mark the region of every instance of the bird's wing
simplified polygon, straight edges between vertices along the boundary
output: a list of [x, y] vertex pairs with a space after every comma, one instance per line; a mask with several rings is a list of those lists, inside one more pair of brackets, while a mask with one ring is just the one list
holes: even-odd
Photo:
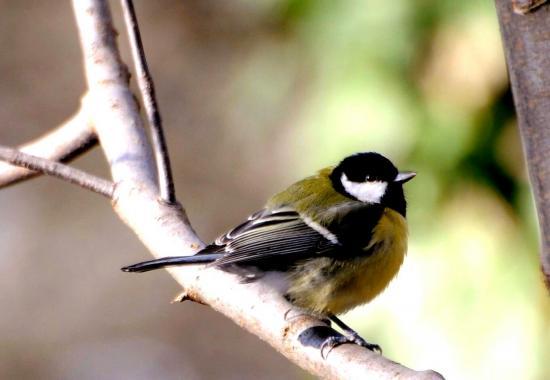
[[225, 254], [213, 263], [214, 265], [243, 264], [259, 266], [267, 265], [271, 268], [278, 266], [284, 267], [292, 264], [298, 260], [309, 257], [314, 254], [322, 254], [340, 246], [335, 236], [327, 230], [290, 208], [285, 207], [272, 210], [265, 209], [251, 215], [248, 220], [220, 237], [211, 245], [205, 248], [201, 253], [221, 252]]

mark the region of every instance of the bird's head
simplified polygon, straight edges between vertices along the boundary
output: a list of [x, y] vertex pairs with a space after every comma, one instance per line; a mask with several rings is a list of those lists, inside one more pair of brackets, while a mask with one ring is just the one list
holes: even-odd
[[399, 172], [392, 162], [380, 154], [373, 152], [365, 152], [352, 155], [347, 157], [338, 164], [333, 170], [330, 176], [333, 186], [337, 191], [348, 197], [365, 203], [374, 204], [380, 204], [395, 208], [404, 215], [406, 205], [403, 194], [402, 185], [416, 176], [416, 172]]

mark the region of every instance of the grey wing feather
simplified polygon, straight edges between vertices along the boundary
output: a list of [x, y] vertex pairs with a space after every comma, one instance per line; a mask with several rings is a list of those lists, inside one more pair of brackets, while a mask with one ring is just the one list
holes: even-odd
[[297, 212], [289, 208], [281, 208], [274, 210], [263, 210], [251, 215], [248, 220], [217, 239], [212, 247], [206, 248], [210, 251], [226, 252], [224, 256], [215, 261], [212, 265], [241, 264], [261, 264], [262, 261], [278, 256], [277, 260], [292, 261], [305, 257], [315, 253], [320, 254], [333, 248], [336, 246], [318, 232], [307, 225]]
[[243, 234], [259, 228], [264, 227], [282, 222], [299, 219], [299, 214], [289, 208], [282, 208], [270, 211], [264, 209], [252, 214], [248, 217], [247, 221], [234, 228], [225, 234], [217, 238], [215, 242], [216, 245], [224, 245], [229, 243]]

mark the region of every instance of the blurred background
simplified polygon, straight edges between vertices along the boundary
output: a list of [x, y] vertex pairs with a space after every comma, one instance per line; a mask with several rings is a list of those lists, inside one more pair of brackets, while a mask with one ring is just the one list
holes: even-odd
[[[410, 209], [410, 251], [400, 274], [379, 299], [342, 317], [366, 338], [380, 344], [388, 357], [416, 369], [434, 368], [450, 379], [550, 379], [550, 304], [539, 273], [536, 217], [525, 171], [493, 1], [267, 0], [198, 0], [176, 1], [136, 2], [144, 42], [156, 86], [173, 163], [178, 194], [199, 234], [206, 242], [261, 207], [266, 198], [296, 180], [357, 151], [374, 150], [389, 156], [402, 169], [416, 170], [420, 175], [407, 186]], [[170, 305], [179, 288], [166, 272], [130, 276], [119, 271], [120, 266], [151, 258], [135, 237], [118, 219], [103, 198], [50, 178], [40, 178], [0, 191], [0, 379], [307, 379], [311, 377], [288, 362], [267, 345], [208, 308], [190, 303]], [[0, 1], [0, 144], [16, 145], [36, 137], [62, 122], [76, 110], [85, 88], [80, 50], [70, 2]], [[108, 172], [100, 150], [96, 149], [73, 164], [107, 178]], [[126, 62], [129, 57], [118, 1], [111, 4]]]

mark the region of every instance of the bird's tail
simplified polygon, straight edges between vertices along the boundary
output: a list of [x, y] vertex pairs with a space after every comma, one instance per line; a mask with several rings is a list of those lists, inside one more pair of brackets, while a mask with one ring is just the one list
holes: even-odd
[[211, 263], [223, 255], [220, 253], [212, 253], [210, 254], [198, 254], [191, 256], [179, 256], [167, 257], [143, 262], [131, 265], [121, 268], [122, 271], [127, 272], [144, 272], [169, 266], [175, 266], [191, 264]]

